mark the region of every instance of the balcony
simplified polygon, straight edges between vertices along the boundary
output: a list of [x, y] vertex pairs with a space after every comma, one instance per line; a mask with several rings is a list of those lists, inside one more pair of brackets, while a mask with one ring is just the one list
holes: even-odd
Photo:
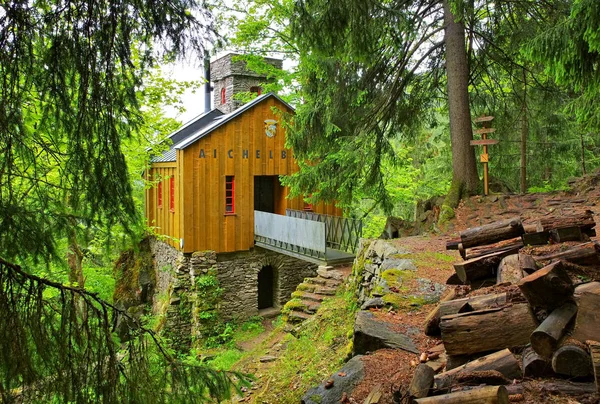
[[254, 230], [255, 245], [264, 248], [321, 265], [333, 265], [353, 262], [362, 232], [362, 222], [358, 220], [287, 209], [286, 216], [259, 211], [255, 211]]

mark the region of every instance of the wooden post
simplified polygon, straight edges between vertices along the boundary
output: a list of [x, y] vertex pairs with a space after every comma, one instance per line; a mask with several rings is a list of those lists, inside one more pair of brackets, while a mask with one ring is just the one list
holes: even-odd
[[482, 127], [473, 131], [477, 134], [481, 134], [482, 138], [481, 140], [474, 140], [470, 141], [470, 146], [475, 146], [479, 145], [483, 146], [483, 152], [480, 156], [480, 161], [483, 165], [484, 181], [484, 193], [487, 197], [489, 193], [489, 179], [488, 164], [489, 160], [488, 147], [490, 145], [497, 144], [499, 140], [492, 139], [488, 139], [487, 135], [495, 132], [495, 128], [491, 128], [491, 121], [495, 118], [492, 116], [483, 116], [475, 119], [475, 123], [480, 123]]

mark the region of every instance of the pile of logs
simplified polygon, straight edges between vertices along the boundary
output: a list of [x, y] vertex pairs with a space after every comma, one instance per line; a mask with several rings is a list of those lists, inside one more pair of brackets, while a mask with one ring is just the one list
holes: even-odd
[[[426, 320], [425, 331], [427, 335], [440, 337], [442, 343], [433, 350], [422, 355], [409, 389], [413, 402], [442, 404], [461, 403], [503, 403], [523, 400], [523, 378], [537, 378], [545, 391], [572, 395], [585, 394], [598, 394], [600, 390], [600, 271], [600, 245], [589, 238], [595, 236], [595, 222], [590, 210], [572, 216], [546, 217], [526, 224], [518, 217], [467, 230], [460, 234], [460, 239], [447, 241], [447, 249], [459, 249], [464, 261], [454, 264], [455, 273], [447, 283], [471, 285], [469, 288], [450, 289]], [[470, 294], [460, 296], [460, 290], [471, 290]], [[493, 286], [485, 289], [477, 289], [483, 286]]]

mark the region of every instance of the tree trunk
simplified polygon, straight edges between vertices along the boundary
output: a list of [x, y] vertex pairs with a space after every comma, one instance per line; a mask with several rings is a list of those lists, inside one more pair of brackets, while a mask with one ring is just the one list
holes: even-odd
[[507, 348], [503, 350], [490, 354], [472, 361], [448, 371], [441, 373], [435, 376], [435, 389], [446, 389], [452, 386], [457, 376], [462, 373], [467, 373], [494, 370], [498, 372], [509, 379], [521, 378], [521, 370], [517, 359]]
[[591, 358], [583, 344], [573, 338], [566, 338], [561, 344], [560, 348], [555, 352], [552, 358], [552, 368], [556, 373], [570, 377], [585, 377], [590, 376], [593, 372]]
[[470, 142], [473, 138], [468, 89], [469, 79], [469, 70], [465, 42], [465, 31], [463, 23], [455, 21], [455, 17], [452, 12], [448, 0], [444, 0], [443, 4], [444, 10], [445, 39], [446, 49], [446, 64], [448, 97], [453, 173], [452, 187], [458, 192], [460, 201], [461, 194], [460, 190], [467, 194], [472, 194], [476, 192], [479, 185], [479, 179], [477, 173], [474, 148], [470, 146]]
[[503, 258], [498, 267], [497, 274], [497, 284], [508, 283], [516, 284], [525, 276], [537, 270], [535, 262], [531, 256], [523, 254], [514, 254]]
[[440, 327], [445, 348], [448, 355], [470, 354], [526, 345], [529, 341], [530, 334], [537, 326], [537, 322], [528, 304], [515, 304], [503, 308], [484, 310], [467, 313], [445, 316], [441, 318]]
[[528, 113], [527, 100], [527, 74], [525, 68], [522, 69], [523, 75], [523, 96], [522, 105], [521, 136], [521, 151], [520, 178], [520, 193], [524, 195], [527, 191], [526, 180], [527, 176], [526, 172], [527, 152], [527, 139], [529, 131]]
[[581, 244], [560, 252], [543, 256], [534, 256], [535, 262], [548, 262], [554, 260], [564, 260], [575, 264], [586, 265], [596, 265], [600, 264], [600, 257], [598, 253], [600, 247], [596, 242], [592, 241], [587, 243]]
[[564, 271], [562, 262], [558, 261], [543, 268], [522, 279], [517, 285], [531, 306], [552, 309], [560, 306], [566, 301], [572, 297], [574, 289], [572, 282], [568, 274]]
[[600, 393], [600, 343], [595, 341], [588, 341], [587, 343], [589, 348], [592, 360], [593, 369], [594, 373], [594, 378], [596, 386], [598, 393]]
[[577, 312], [577, 305], [572, 302], [567, 302], [562, 306], [554, 310], [531, 335], [531, 344], [536, 353], [549, 359], [557, 348], [560, 341], [567, 331], [567, 326], [571, 321]]
[[509, 402], [507, 390], [504, 386], [487, 386], [483, 387], [437, 396], [428, 397], [415, 400], [415, 403], [420, 404], [508, 404]]
[[481, 245], [486, 245], [521, 236], [525, 233], [520, 217], [514, 217], [512, 218], [498, 221], [481, 226], [468, 229], [460, 233], [460, 237], [462, 242], [463, 248], [469, 248]]
[[522, 354], [523, 368], [523, 375], [526, 377], [540, 377], [545, 376], [551, 373], [552, 369], [551, 368], [550, 360], [543, 357], [536, 353], [531, 347], [526, 347]]
[[416, 369], [410, 384], [409, 387], [409, 393], [411, 397], [416, 398], [420, 398], [427, 397], [432, 386], [434, 381], [434, 370], [429, 366], [425, 364], [420, 364]]
[[578, 286], [575, 290], [575, 300], [578, 305], [578, 309], [573, 337], [580, 341], [584, 342], [588, 340], [595, 340], [600, 338], [600, 312], [598, 308], [600, 307], [600, 282], [592, 282]]
[[439, 308], [439, 313], [440, 317], [456, 314], [501, 307], [507, 304], [507, 293], [500, 293], [498, 294], [490, 294], [445, 301], [440, 303]]

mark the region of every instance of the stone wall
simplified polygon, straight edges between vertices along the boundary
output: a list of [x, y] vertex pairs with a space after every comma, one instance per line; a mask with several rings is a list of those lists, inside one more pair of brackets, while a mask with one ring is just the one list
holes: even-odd
[[[213, 105], [224, 113], [228, 113], [232, 112], [241, 106], [242, 102], [233, 99], [234, 95], [241, 92], [248, 92], [252, 86], [258, 86], [267, 80], [266, 76], [247, 69], [246, 62], [242, 60], [234, 61], [232, 59], [236, 54], [231, 53], [211, 62], [211, 79], [214, 84], [213, 89]], [[282, 68], [282, 60], [269, 58], [264, 58], [268, 63], [280, 69]], [[221, 91], [224, 86], [226, 90], [226, 103], [221, 105]]]
[[218, 275], [219, 282], [224, 291], [222, 301], [219, 309], [221, 316], [225, 319], [244, 319], [258, 314], [258, 274], [263, 267], [270, 265], [274, 271], [274, 307], [281, 307], [291, 298], [291, 294], [305, 277], [311, 277], [316, 275], [316, 265], [291, 257], [257, 247], [251, 251], [223, 254], [218, 255]]
[[[213, 312], [222, 320], [244, 320], [258, 314], [258, 274], [262, 268], [270, 265], [274, 272], [273, 299], [274, 307], [281, 307], [291, 298], [291, 294], [304, 279], [316, 275], [317, 265], [268, 250], [257, 247], [250, 251], [217, 254], [213, 251], [201, 251], [190, 254], [183, 254], [167, 244], [153, 238], [150, 244], [155, 267], [157, 283], [153, 309], [154, 314], [166, 314], [163, 331], [177, 350], [184, 351], [191, 346], [193, 338], [203, 338], [210, 331], [211, 323], [203, 320], [217, 316], [207, 316], [208, 312]], [[213, 276], [218, 280], [219, 298], [217, 303], [212, 303], [208, 307], [202, 295], [205, 291], [199, 289], [198, 277]], [[169, 300], [166, 308], [162, 307], [161, 302], [165, 297]]]

